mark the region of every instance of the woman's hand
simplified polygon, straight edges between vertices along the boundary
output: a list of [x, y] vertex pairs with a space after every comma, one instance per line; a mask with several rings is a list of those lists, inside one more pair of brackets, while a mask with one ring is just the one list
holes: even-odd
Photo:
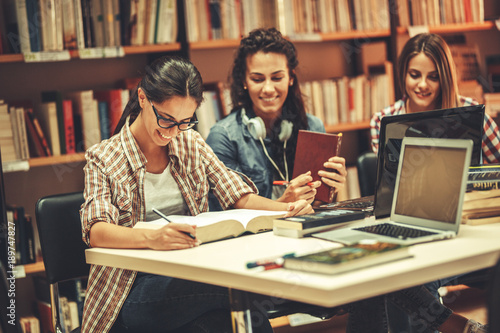
[[304, 200], [310, 204], [314, 201], [315, 196], [317, 192], [316, 188], [317, 188], [321, 185], [321, 181], [312, 182], [313, 180], [310, 170], [308, 172], [300, 175], [295, 178], [289, 182], [285, 191], [278, 201], [283, 202], [292, 202], [300, 200]]
[[172, 250], [189, 248], [199, 246], [201, 242], [188, 236], [189, 233], [195, 236], [196, 234], [196, 227], [187, 224], [175, 223], [169, 223], [161, 228], [153, 230], [151, 229], [147, 229], [148, 232], [145, 234], [147, 247], [156, 250]]
[[301, 215], [314, 213], [314, 211], [310, 203], [309, 203], [305, 200], [299, 200], [297, 201], [288, 203], [287, 212], [283, 217], [287, 217]]
[[345, 159], [341, 157], [335, 156], [328, 159], [329, 160], [322, 165], [327, 169], [329, 169], [332, 171], [321, 170], [317, 173], [321, 177], [321, 181], [327, 185], [335, 189], [335, 193], [344, 188], [345, 187], [347, 172], [345, 165]]

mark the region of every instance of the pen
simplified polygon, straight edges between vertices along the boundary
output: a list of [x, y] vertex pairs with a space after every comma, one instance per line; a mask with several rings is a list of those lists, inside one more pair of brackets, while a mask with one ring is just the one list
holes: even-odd
[[256, 271], [265, 271], [274, 269], [281, 268], [283, 267], [283, 263], [275, 263], [266, 265], [258, 266], [255, 268], [253, 269]]
[[[279, 185], [286, 186], [290, 183], [287, 181], [273, 181], [273, 185]], [[312, 186], [313, 184], [313, 182], [308, 182], [307, 184], [308, 186]]]
[[271, 258], [263, 259], [252, 262], [249, 262], [246, 264], [247, 268], [254, 268], [259, 266], [263, 266], [275, 264], [283, 264], [283, 259], [292, 257], [296, 256], [294, 252], [290, 253], [288, 253], [282, 256]]
[[[165, 215], [155, 208], [152, 208], [152, 211], [161, 217], [165, 220], [170, 223], [171, 222], [166, 215]], [[195, 239], [197, 238], [195, 236], [188, 232], [180, 231], [183, 233], [189, 236], [190, 238]]]

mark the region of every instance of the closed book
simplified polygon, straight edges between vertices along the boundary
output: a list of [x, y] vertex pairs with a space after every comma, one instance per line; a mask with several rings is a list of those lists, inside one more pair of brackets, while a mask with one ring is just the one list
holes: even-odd
[[18, 133], [20, 141], [20, 147], [22, 159], [27, 159], [30, 157], [29, 152], [29, 146], [27, 133], [25, 117], [24, 113], [24, 109], [18, 108], [16, 108], [18, 127]]
[[34, 125], [26, 110], [21, 108], [25, 115], [26, 126], [29, 148], [29, 153], [30, 157], [39, 157], [48, 156]]
[[[342, 138], [342, 133], [337, 134], [321, 133], [303, 130], [299, 130], [297, 141], [292, 180], [300, 175], [310, 171], [314, 182], [321, 179], [317, 171], [324, 170], [328, 171], [323, 165], [329, 158], [339, 155]], [[317, 190], [315, 200], [317, 200], [329, 203], [333, 201], [335, 192], [334, 188], [330, 187], [323, 183]]]
[[[107, 102], [107, 119], [106, 123], [108, 124], [107, 132], [108, 132], [112, 135], [120, 119], [124, 109], [127, 103], [129, 95], [127, 90], [119, 89], [110, 89], [106, 90], [94, 90], [94, 98], [100, 102]], [[102, 118], [100, 117], [100, 118], [102, 122]], [[101, 139], [105, 139], [104, 137]]]
[[41, 27], [39, 23], [40, 13], [40, 8], [37, 0], [26, 0], [26, 6], [28, 25], [29, 30], [30, 44], [31, 52], [38, 52], [42, 50]]
[[311, 214], [307, 214], [298, 216], [277, 218], [273, 222], [273, 233], [276, 235], [295, 238], [300, 238], [309, 234], [329, 229], [337, 226], [340, 224], [357, 220], [361, 220], [365, 218], [365, 214], [361, 211], [339, 210], [326, 210]]
[[56, 102], [57, 115], [59, 135], [60, 150], [61, 154], [66, 154], [66, 150], [64, 133], [65, 133], [64, 125], [63, 104], [63, 94], [59, 91], [54, 90], [50, 91], [41, 91], [41, 99], [42, 103], [45, 102]]
[[47, 136], [47, 139], [52, 151], [53, 155], [56, 156], [61, 155], [60, 146], [60, 142], [58, 122], [57, 115], [57, 109], [56, 102], [44, 102], [46, 103], [41, 103], [38, 109], [37, 115], [40, 121], [40, 123], [44, 132]]
[[364, 241], [352, 245], [308, 254], [295, 257], [285, 258], [283, 266], [288, 269], [298, 270], [326, 274], [338, 274], [349, 271], [376, 265], [405, 258], [408, 258], [412, 256], [407, 246], [398, 244], [373, 241]]
[[101, 139], [109, 139], [110, 137], [110, 130], [108, 112], [108, 103], [104, 101], [98, 101], [98, 110], [100, 126]]
[[24, 108], [25, 120], [26, 120], [31, 124], [32, 124], [35, 131], [35, 136], [37, 136], [42, 146], [43, 152], [44, 150], [44, 155], [42, 156], [52, 156], [52, 153], [47, 140], [44, 132], [37, 117], [35, 115], [32, 108], [30, 107], [26, 107]]
[[84, 90], [73, 92], [66, 94], [67, 98], [71, 99], [73, 103], [74, 118], [75, 124], [75, 142], [77, 151], [84, 151], [93, 145], [101, 141], [99, 118], [98, 111], [98, 102], [94, 99], [92, 90]]
[[73, 114], [73, 107], [71, 99], [63, 99], [63, 104], [62, 102], [63, 110], [64, 137], [65, 139], [66, 154], [72, 154], [76, 152], [75, 141], [75, 130]]

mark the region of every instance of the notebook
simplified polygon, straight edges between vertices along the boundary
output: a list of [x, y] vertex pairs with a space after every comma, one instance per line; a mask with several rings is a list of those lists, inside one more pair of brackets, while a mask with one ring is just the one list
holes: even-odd
[[405, 137], [402, 142], [390, 217], [387, 221], [383, 221], [364, 226], [355, 226], [318, 233], [311, 235], [315, 237], [347, 244], [352, 244], [366, 239], [370, 239], [407, 245], [438, 240], [452, 238], [457, 235], [461, 220], [462, 206], [467, 180], [473, 144], [472, 140]]

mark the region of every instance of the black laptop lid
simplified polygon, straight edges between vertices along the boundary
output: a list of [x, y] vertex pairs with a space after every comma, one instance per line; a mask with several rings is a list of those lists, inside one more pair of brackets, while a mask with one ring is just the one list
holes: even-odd
[[477, 165], [482, 164], [482, 143], [484, 116], [485, 110], [484, 105], [470, 106], [390, 116], [386, 116], [381, 119], [378, 156], [374, 208], [374, 214], [376, 218], [387, 218], [390, 214], [398, 166], [400, 149], [403, 137], [423, 137], [469, 139], [473, 140], [473, 148], [470, 165]]

